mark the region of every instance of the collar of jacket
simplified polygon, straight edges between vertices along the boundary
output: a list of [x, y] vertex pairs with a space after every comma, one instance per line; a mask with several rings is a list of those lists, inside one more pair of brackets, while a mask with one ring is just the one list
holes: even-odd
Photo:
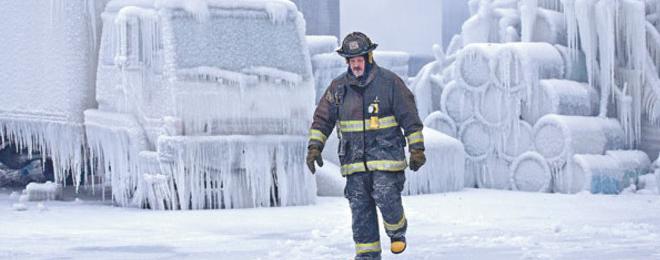
[[347, 75], [347, 81], [350, 86], [366, 87], [368, 85], [373, 81], [379, 69], [379, 67], [375, 62], [370, 65], [371, 67], [370, 69], [366, 69], [365, 71], [367, 79], [361, 81], [359, 78], [355, 77], [349, 67]]

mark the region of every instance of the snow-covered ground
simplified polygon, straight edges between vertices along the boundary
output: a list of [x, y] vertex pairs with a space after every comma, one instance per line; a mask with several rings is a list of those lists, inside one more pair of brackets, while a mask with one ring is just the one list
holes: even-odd
[[[0, 259], [276, 259], [351, 259], [354, 251], [350, 227], [350, 214], [347, 201], [340, 197], [319, 197], [315, 205], [294, 207], [185, 211], [152, 211], [143, 209], [114, 207], [105, 202], [88, 199], [70, 201], [28, 202], [26, 211], [13, 210], [18, 197], [5, 190], [0, 192]], [[593, 195], [581, 193], [576, 195], [533, 193], [480, 189], [466, 189], [461, 192], [403, 197], [409, 224], [409, 247], [403, 255], [396, 256], [389, 253], [389, 243], [383, 244], [383, 259], [660, 259], [660, 197], [656, 194]], [[387, 241], [381, 232], [382, 243]]]

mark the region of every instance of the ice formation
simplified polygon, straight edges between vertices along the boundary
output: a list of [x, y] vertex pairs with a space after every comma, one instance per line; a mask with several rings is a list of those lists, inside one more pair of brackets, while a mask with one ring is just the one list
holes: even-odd
[[539, 99], [540, 105], [540, 114], [555, 114], [566, 115], [593, 116], [597, 115], [598, 109], [598, 96], [597, 91], [587, 84], [574, 81], [557, 79], [550, 79], [546, 80], [540, 80], [539, 84], [540, 86], [541, 98]]
[[389, 69], [406, 82], [408, 81], [408, 63], [410, 56], [408, 53], [399, 51], [374, 51], [373, 53], [374, 59], [378, 65], [383, 67]]
[[52, 200], [61, 199], [62, 194], [61, 186], [52, 182], [48, 181], [44, 183], [29, 183], [25, 188], [23, 192], [27, 197], [29, 201], [35, 201]]
[[0, 12], [0, 17], [9, 17], [0, 27], [0, 32], [3, 36], [0, 40], [0, 65], [0, 85], [3, 93], [0, 97], [0, 132], [1, 142], [12, 142], [17, 144], [17, 149], [27, 148], [30, 155], [33, 150], [42, 152], [43, 158], [49, 157], [53, 159], [56, 181], [62, 184], [67, 177], [71, 176], [76, 187], [81, 184], [81, 177], [85, 166], [85, 139], [83, 125], [83, 110], [94, 106], [94, 86], [97, 50], [99, 15], [104, 1], [72, 1], [54, 0], [49, 2], [31, 1], [4, 2]]
[[427, 116], [424, 120], [424, 126], [435, 130], [452, 137], [457, 138], [457, 128], [456, 124], [451, 117], [444, 113], [440, 111], [435, 111]]
[[344, 189], [346, 181], [344, 177], [341, 175], [341, 171], [340, 167], [336, 164], [332, 162], [325, 160], [323, 167], [318, 167], [316, 172], [317, 194], [319, 196], [327, 196], [344, 197]]
[[536, 152], [532, 151], [529, 151], [517, 157], [513, 162], [511, 168], [511, 175], [512, 189], [515, 190], [535, 192], [550, 192], [552, 189], [552, 178], [551, 171], [544, 157]]
[[460, 190], [464, 187], [465, 157], [465, 149], [460, 141], [450, 136], [429, 128], [424, 128], [423, 133], [425, 140], [426, 155], [428, 159], [425, 165], [416, 172], [406, 169], [406, 181], [403, 192], [404, 195], [412, 195], [456, 191]]
[[637, 184], [639, 176], [646, 174], [649, 170], [650, 161], [644, 152], [632, 150], [628, 151], [607, 151], [604, 155], [596, 154], [577, 154], [574, 156], [573, 171], [573, 183], [563, 187], [562, 188], [570, 192], [577, 192], [583, 190], [594, 193], [613, 194], [618, 194], [626, 187]]
[[[455, 122], [459, 138], [466, 150], [466, 186], [509, 188], [497, 182], [506, 179], [499, 172], [508, 167], [511, 174], [511, 189], [552, 192], [577, 192], [563, 184], [573, 180], [574, 154], [605, 155], [605, 150], [644, 147], [657, 153], [656, 144], [646, 144], [641, 141], [658, 142], [653, 137], [660, 113], [657, 103], [660, 92], [659, 48], [660, 44], [660, 1], [621, 0], [617, 1], [593, 0], [532, 0], [518, 1], [496, 0], [470, 0], [469, 5], [472, 16], [463, 25], [461, 34], [454, 37], [446, 51], [433, 51], [455, 59], [442, 63], [439, 58], [433, 66], [421, 71], [415, 85], [416, 93], [441, 92], [440, 110]], [[433, 101], [425, 100], [419, 107], [425, 116], [434, 113]], [[627, 164], [620, 171], [630, 171], [635, 165]], [[474, 176], [474, 183], [468, 181], [469, 176]], [[426, 123], [437, 125], [437, 119]], [[532, 169], [537, 172], [521, 172]]]
[[127, 206], [134, 205], [159, 209], [191, 209], [302, 205], [314, 202], [316, 187], [313, 177], [303, 167], [304, 145], [313, 107], [314, 91], [311, 61], [304, 33], [304, 21], [294, 5], [286, 1], [113, 1], [106, 6], [97, 80], [97, 98], [99, 108], [85, 111], [86, 133], [94, 160], [99, 163], [95, 174], [104, 176], [106, 185], [112, 186], [112, 198], [118, 205]]

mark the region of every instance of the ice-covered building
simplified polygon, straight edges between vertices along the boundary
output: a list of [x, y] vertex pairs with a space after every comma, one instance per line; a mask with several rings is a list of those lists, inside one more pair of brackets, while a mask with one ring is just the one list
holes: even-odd
[[98, 172], [112, 188], [112, 197], [120, 205], [148, 205], [153, 208], [186, 209], [300, 205], [314, 202], [316, 188], [313, 176], [304, 170], [304, 155], [307, 131], [314, 103], [314, 86], [309, 55], [304, 34], [304, 19], [290, 1], [135, 1], [115, 0], [108, 3], [102, 16], [103, 26], [97, 81], [96, 97], [98, 108], [85, 111], [85, 123], [91, 154], [100, 164]]
[[[418, 107], [427, 124], [450, 135], [454, 135], [463, 142], [466, 153], [466, 186], [535, 191], [617, 193], [627, 184], [636, 182], [639, 175], [648, 173], [647, 168], [634, 166], [648, 164], [649, 157], [656, 158], [660, 145], [657, 106], [660, 87], [658, 49], [660, 45], [660, 0], [525, 0], [521, 1], [499, 0], [469, 0], [471, 16], [463, 25], [461, 33], [454, 37], [446, 50], [434, 45], [436, 60], [423, 68], [411, 86], [418, 99]], [[610, 161], [609, 166], [595, 166], [604, 161]], [[642, 149], [646, 154], [633, 150]]]
[[97, 47], [100, 34], [100, 13], [106, 1], [87, 0], [75, 1], [55, 0], [47, 2], [36, 0], [3, 1], [0, 16], [4, 19], [0, 26], [0, 93], [0, 136], [3, 142], [12, 142], [17, 144], [18, 149], [27, 148], [30, 155], [34, 151], [40, 151], [43, 155], [52, 158], [55, 170], [55, 179], [61, 183], [70, 175], [75, 185], [80, 183], [82, 173], [85, 167], [85, 140], [83, 123], [84, 119], [83, 110], [97, 106], [94, 99], [97, 58]]

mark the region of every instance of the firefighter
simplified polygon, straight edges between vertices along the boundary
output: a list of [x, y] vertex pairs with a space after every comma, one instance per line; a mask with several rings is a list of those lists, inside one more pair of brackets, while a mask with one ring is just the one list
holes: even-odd
[[[397, 254], [402, 253], [406, 248], [406, 236], [407, 222], [402, 205], [401, 194], [405, 180], [404, 170], [408, 166], [415, 172], [425, 163], [424, 142], [422, 131], [423, 125], [417, 112], [414, 97], [401, 78], [389, 70], [380, 67], [374, 62], [373, 51], [377, 46], [364, 33], [352, 32], [345, 37], [337, 53], [346, 59], [348, 70], [334, 79], [321, 98], [314, 114], [310, 134], [306, 162], [311, 172], [315, 172], [315, 161], [320, 168], [323, 164], [321, 154], [326, 140], [336, 126], [339, 139], [338, 153], [341, 164], [341, 174], [346, 177], [345, 196], [349, 202], [352, 214], [352, 228], [356, 251], [356, 259], [381, 259], [381, 250], [377, 213], [376, 208], [380, 209], [385, 230], [390, 239], [391, 252]], [[411, 155], [407, 165], [404, 151], [406, 141]]]

